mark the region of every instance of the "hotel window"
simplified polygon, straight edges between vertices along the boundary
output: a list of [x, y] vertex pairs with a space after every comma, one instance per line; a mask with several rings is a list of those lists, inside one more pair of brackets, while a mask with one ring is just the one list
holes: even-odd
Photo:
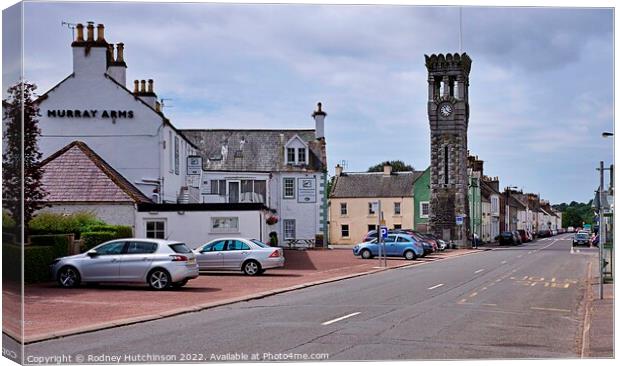
[[287, 163], [290, 164], [294, 164], [295, 162], [295, 148], [287, 148]]
[[175, 136], [174, 153], [174, 170], [176, 175], [179, 175], [179, 164], [180, 160], [179, 151], [179, 140], [178, 136]]
[[345, 238], [349, 238], [350, 237], [349, 226], [348, 224], [345, 224], [341, 225], [341, 237]]
[[174, 143], [173, 138], [172, 131], [169, 131], [169, 138], [167, 147], [169, 151], [169, 172], [172, 173], [174, 172], [174, 152], [173, 147]]
[[374, 209], [373, 204], [374, 203], [370, 202], [368, 204], [368, 214], [371, 215], [375, 215], [375, 213], [376, 213]]
[[399, 202], [394, 202], [394, 215], [400, 215], [401, 213], [401, 203]]
[[150, 220], [146, 222], [146, 237], [156, 239], [165, 239], [165, 220]]
[[424, 218], [428, 218], [429, 214], [430, 208], [429, 202], [420, 202], [420, 217]]
[[210, 189], [210, 193], [213, 195], [225, 196], [226, 194], [226, 180], [211, 180], [210, 182], [211, 186]]
[[293, 178], [284, 178], [283, 183], [284, 183], [283, 192], [283, 198], [295, 198], [295, 179]]
[[304, 148], [298, 148], [298, 153], [297, 162], [300, 164], [305, 164], [306, 162], [306, 149]]
[[376, 225], [372, 224], [367, 226], [369, 232], [372, 231], [376, 230]]
[[346, 216], [348, 213], [347, 203], [340, 203], [340, 210], [341, 216]]
[[239, 233], [239, 217], [211, 217], [211, 233]]
[[400, 224], [394, 224], [394, 230], [397, 230], [402, 228], [402, 225]]
[[295, 239], [296, 237], [296, 221], [293, 219], [286, 219], [282, 221], [284, 222], [283, 223], [284, 239], [286, 240]]

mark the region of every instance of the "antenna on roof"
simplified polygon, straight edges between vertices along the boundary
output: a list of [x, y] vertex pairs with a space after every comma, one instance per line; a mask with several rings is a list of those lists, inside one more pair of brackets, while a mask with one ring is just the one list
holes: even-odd
[[347, 170], [348, 166], [348, 161], [346, 160], [341, 160], [337, 163], [344, 169], [342, 170]]
[[163, 107], [172, 108], [175, 106], [166, 105], [165, 102], [165, 101], [174, 100], [171, 98], [161, 98], [160, 101], [162, 110], [165, 108]]
[[61, 26], [65, 26], [69, 29], [71, 29], [72, 33], [72, 42], [75, 38], [75, 29], [77, 24], [76, 23], [72, 23], [64, 21], [62, 21], [61, 24]]
[[459, 53], [462, 53], [462, 7], [459, 7]]

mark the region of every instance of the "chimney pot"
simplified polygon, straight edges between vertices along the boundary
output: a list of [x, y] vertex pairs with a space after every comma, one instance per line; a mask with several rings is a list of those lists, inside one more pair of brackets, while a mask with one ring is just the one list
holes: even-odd
[[117, 43], [117, 48], [116, 46], [117, 52], [116, 61], [119, 62], [124, 62], [124, 45], [121, 41], [121, 43]]
[[107, 57], [108, 63], [113, 62], [114, 62], [114, 47], [112, 44], [108, 44], [107, 49]]
[[148, 79], [148, 91], [149, 93], [153, 93], [153, 79]]
[[77, 37], [76, 41], [79, 42], [83, 42], [84, 40], [84, 36], [83, 29], [84, 27], [82, 23], [78, 23], [76, 27], [77, 31]]
[[94, 23], [91, 21], [89, 21], [87, 27], [87, 41], [89, 42], [93, 42], [94, 40]]
[[140, 91], [141, 93], [145, 93], [146, 91], [146, 82], [145, 80], [141, 80], [140, 83]]
[[341, 167], [338, 163], [335, 168], [335, 172], [336, 176], [341, 176], [343, 171], [342, 165]]
[[157, 102], [156, 100], [155, 109], [157, 112], [161, 112], [161, 104], [158, 100]]
[[102, 24], [98, 24], [97, 27], [97, 42], [105, 42], [104, 35], [104, 25]]
[[139, 82], [138, 80], [134, 80], [134, 94], [138, 94], [139, 92]]

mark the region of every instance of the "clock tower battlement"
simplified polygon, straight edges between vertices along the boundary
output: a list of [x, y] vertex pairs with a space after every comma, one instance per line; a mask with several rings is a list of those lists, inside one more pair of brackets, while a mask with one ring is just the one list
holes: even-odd
[[[458, 246], [466, 246], [469, 238], [469, 217], [467, 162], [467, 133], [469, 116], [468, 89], [472, 59], [465, 53], [429, 55], [425, 55], [425, 62], [428, 72], [428, 111], [431, 140], [431, 197], [429, 219], [429, 228], [432, 233], [445, 240], [453, 240]], [[463, 217], [463, 225], [456, 225], [457, 216]]]

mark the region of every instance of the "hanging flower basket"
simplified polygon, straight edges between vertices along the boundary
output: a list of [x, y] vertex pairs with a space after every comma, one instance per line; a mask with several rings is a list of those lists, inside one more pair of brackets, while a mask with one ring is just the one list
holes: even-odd
[[266, 223], [269, 225], [273, 225], [277, 223], [278, 221], [278, 217], [276, 216], [269, 216], [268, 218], [267, 216]]

